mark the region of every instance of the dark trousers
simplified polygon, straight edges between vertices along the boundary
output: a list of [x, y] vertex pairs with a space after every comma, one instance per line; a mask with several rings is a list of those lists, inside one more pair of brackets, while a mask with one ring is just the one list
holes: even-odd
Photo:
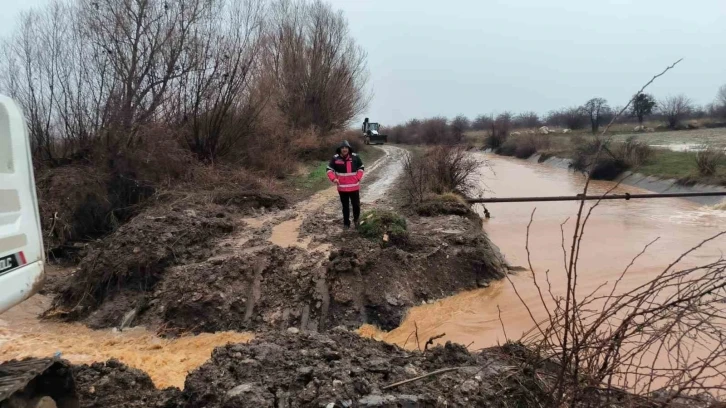
[[343, 210], [344, 224], [348, 226], [350, 225], [350, 212], [349, 203], [351, 203], [353, 208], [353, 215], [354, 223], [358, 221], [360, 213], [360, 195], [358, 190], [354, 192], [339, 192]]

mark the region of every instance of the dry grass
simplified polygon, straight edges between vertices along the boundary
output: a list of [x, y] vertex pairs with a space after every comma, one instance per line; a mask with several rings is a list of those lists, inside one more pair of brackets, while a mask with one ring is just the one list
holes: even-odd
[[715, 175], [719, 167], [725, 163], [726, 155], [723, 149], [715, 148], [712, 146], [708, 146], [701, 150], [697, 151], [695, 157], [698, 172], [700, 176], [710, 177]]

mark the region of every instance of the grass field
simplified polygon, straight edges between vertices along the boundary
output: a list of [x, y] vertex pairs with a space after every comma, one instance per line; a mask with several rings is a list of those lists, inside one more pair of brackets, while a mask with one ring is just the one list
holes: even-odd
[[[708, 145], [719, 148], [726, 149], [726, 128], [676, 131], [666, 131], [647, 133], [618, 133], [611, 135], [613, 143], [623, 142], [631, 137], [654, 148], [654, 153], [645, 163], [631, 170], [647, 175], [668, 179], [675, 179], [684, 182], [696, 182], [705, 184], [726, 185], [726, 163], [721, 163], [715, 175], [706, 177], [699, 175], [696, 163], [696, 151], [688, 151], [698, 146]], [[577, 132], [568, 134], [533, 135], [509, 136], [516, 138], [532, 137], [539, 139], [540, 145], [545, 147], [538, 148], [538, 152], [552, 156], [567, 158], [574, 158], [577, 141], [595, 139], [590, 132]], [[469, 132], [465, 135], [467, 143], [473, 146], [482, 146], [487, 133], [486, 131]]]

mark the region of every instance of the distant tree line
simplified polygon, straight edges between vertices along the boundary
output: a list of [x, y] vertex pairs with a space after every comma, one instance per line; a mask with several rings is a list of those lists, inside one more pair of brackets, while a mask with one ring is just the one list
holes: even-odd
[[[450, 120], [444, 117], [437, 117], [425, 119], [412, 119], [405, 123], [388, 129], [389, 136], [392, 141], [401, 143], [454, 144], [462, 142], [465, 131], [488, 131], [493, 138], [490, 142], [495, 144], [501, 132], [503, 140], [511, 129], [532, 129], [544, 126], [563, 128], [573, 130], [581, 130], [589, 127], [592, 133], [600, 131], [602, 125], [609, 123], [622, 108], [610, 106], [605, 98], [596, 97], [586, 101], [583, 105], [563, 108], [551, 111], [542, 116], [531, 110], [517, 114], [508, 111], [495, 115], [478, 115], [472, 120], [461, 114]], [[667, 96], [658, 100], [652, 94], [641, 93], [636, 96], [627, 111], [617, 119], [617, 123], [636, 123], [641, 126], [648, 120], [661, 121], [670, 129], [684, 129], [684, 121], [711, 118], [717, 121], [726, 120], [726, 84], [719, 89], [714, 103], [699, 107], [689, 98], [683, 94]]]

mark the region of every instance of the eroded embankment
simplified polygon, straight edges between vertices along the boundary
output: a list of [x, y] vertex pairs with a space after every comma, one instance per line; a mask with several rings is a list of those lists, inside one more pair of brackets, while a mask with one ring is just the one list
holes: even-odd
[[[479, 218], [466, 209], [455, 208], [458, 215], [448, 215], [446, 210], [425, 212], [430, 218], [409, 213], [405, 240], [390, 243], [383, 237], [363, 237], [356, 231], [342, 229], [336, 191], [331, 188], [287, 209], [282, 209], [285, 200], [255, 196], [257, 207], [272, 208], [272, 212], [250, 217], [250, 205], [244, 206], [245, 211], [235, 211], [248, 197], [240, 194], [204, 202], [194, 199], [149, 209], [94, 246], [81, 262], [77, 271], [62, 284], [49, 316], [81, 321], [96, 328], [144, 326], [168, 334], [296, 328], [317, 331], [340, 325], [353, 329], [367, 323], [389, 330], [399, 325], [409, 307], [483, 285], [506, 274], [505, 262], [483, 232]], [[396, 181], [405, 152], [402, 148], [386, 147], [387, 155], [371, 168], [380, 168], [374, 182], [363, 189], [364, 207], [369, 210], [390, 205], [385, 199], [390, 188]]]

